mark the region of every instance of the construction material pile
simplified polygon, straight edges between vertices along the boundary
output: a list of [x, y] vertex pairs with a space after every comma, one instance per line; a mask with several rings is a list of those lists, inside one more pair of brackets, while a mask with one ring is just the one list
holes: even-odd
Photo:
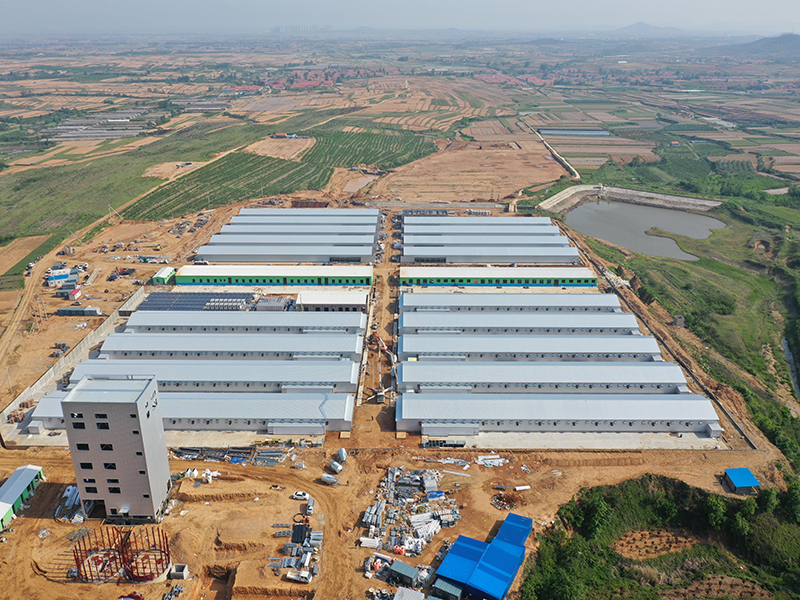
[[391, 467], [381, 482], [376, 496], [377, 502], [366, 509], [362, 518], [362, 524], [368, 531], [360, 538], [361, 546], [378, 550], [386, 549], [402, 555], [413, 556], [419, 555], [426, 546], [443, 527], [453, 527], [461, 517], [455, 501], [437, 488], [444, 475], [437, 470], [418, 470], [408, 471], [403, 467]]

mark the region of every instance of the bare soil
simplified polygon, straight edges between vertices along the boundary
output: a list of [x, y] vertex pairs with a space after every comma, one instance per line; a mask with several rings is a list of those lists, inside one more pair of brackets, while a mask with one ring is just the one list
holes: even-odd
[[0, 247], [0, 275], [4, 274], [13, 267], [34, 250], [48, 239], [51, 235], [40, 235], [38, 236], [32, 236], [17, 238], [5, 246]]
[[630, 531], [622, 536], [611, 546], [614, 551], [626, 558], [637, 560], [644, 560], [658, 557], [673, 552], [678, 552], [688, 548], [701, 540], [687, 531], [656, 529], [654, 530], [644, 530]]
[[167, 180], [171, 180], [177, 177], [194, 170], [208, 163], [205, 162], [193, 162], [188, 166], [177, 166], [181, 163], [175, 162], [168, 162], [154, 165], [146, 170], [142, 177], [155, 177]]
[[300, 139], [294, 138], [280, 139], [267, 138], [247, 146], [244, 151], [260, 155], [286, 159], [297, 159], [315, 144], [316, 140], [314, 138]]

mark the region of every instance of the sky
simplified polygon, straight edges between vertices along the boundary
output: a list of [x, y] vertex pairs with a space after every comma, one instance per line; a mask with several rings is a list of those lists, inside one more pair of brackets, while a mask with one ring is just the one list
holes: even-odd
[[454, 28], [470, 31], [526, 31], [538, 33], [616, 29], [642, 21], [655, 26], [680, 28], [688, 30], [773, 35], [800, 30], [800, 2], [796, 0], [652, 0], [560, 0], [556, 2], [538, 0], [157, 0], [0, 0], [0, 35], [11, 36], [94, 34], [261, 34], [279, 26], [310, 25], [344, 31], [364, 26], [382, 29], [441, 29]]

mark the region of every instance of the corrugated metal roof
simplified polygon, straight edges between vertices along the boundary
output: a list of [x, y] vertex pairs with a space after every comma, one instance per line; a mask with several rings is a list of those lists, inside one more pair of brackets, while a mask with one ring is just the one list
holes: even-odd
[[731, 468], [724, 471], [735, 488], [752, 487], [760, 487], [760, 484], [751, 471], [747, 468]]
[[[352, 420], [354, 398], [353, 394], [293, 393], [212, 392], [158, 392], [163, 419], [193, 418], [200, 419], [264, 419], [321, 420], [337, 419]], [[43, 397], [34, 411], [32, 419], [62, 418], [61, 402], [66, 392], [54, 392]]]
[[[403, 256], [414, 257], [447, 257], [452, 259], [459, 258], [469, 258], [477, 262], [490, 262], [502, 257], [506, 261], [518, 258], [521, 260], [526, 259], [530, 261], [561, 259], [579, 260], [578, 249], [570, 246], [558, 246], [554, 247], [544, 246], [485, 246], [475, 245], [471, 247], [459, 246], [403, 246]], [[517, 277], [523, 276], [518, 273]], [[480, 240], [476, 240], [477, 245]]]
[[132, 314], [127, 323], [127, 329], [139, 329], [149, 327], [185, 327], [192, 326], [211, 330], [215, 327], [252, 327], [257, 328], [286, 327], [321, 328], [325, 329], [338, 328], [357, 328], [364, 329], [366, 325], [366, 315], [354, 312], [320, 312], [294, 311], [137, 311]]
[[514, 226], [510, 227], [501, 225], [474, 224], [468, 223], [443, 228], [438, 225], [424, 225], [404, 224], [403, 229], [404, 236], [409, 234], [440, 235], [465, 235], [480, 234], [484, 235], [501, 234], [511, 237], [522, 236], [544, 236], [561, 235], [559, 227], [548, 225], [539, 225], [519, 224], [514, 220]]
[[372, 217], [376, 219], [380, 217], [380, 210], [368, 208], [252, 208], [242, 208], [237, 215], [250, 217], [265, 216], [324, 216], [328, 215], [343, 216], [359, 216]]
[[230, 221], [231, 224], [245, 224], [247, 225], [293, 223], [311, 225], [332, 225], [341, 224], [345, 225], [366, 224], [373, 224], [376, 228], [379, 222], [376, 217], [354, 215], [356, 216], [335, 214], [327, 215], [311, 215], [307, 216], [294, 214], [285, 216], [276, 215], [260, 216], [233, 216]]
[[401, 330], [426, 330], [497, 329], [549, 329], [556, 334], [558, 329], [578, 328], [583, 329], [617, 329], [638, 332], [638, 326], [635, 316], [629, 313], [517, 313], [495, 312], [404, 312], [399, 315], [399, 326]]
[[428, 246], [439, 247], [464, 246], [474, 248], [486, 246], [504, 246], [543, 247], [547, 246], [560, 247], [569, 246], [569, 239], [561, 235], [511, 236], [502, 234], [492, 235], [483, 235], [477, 232], [473, 235], [416, 235], [404, 234], [403, 239], [403, 247], [421, 247]]
[[400, 267], [400, 278], [518, 278], [541, 279], [580, 279], [595, 278], [595, 273], [585, 267], [452, 267], [427, 266], [423, 267]]
[[292, 246], [270, 245], [263, 244], [246, 246], [236, 245], [229, 246], [221, 245], [207, 245], [197, 249], [197, 260], [217, 261], [228, 260], [240, 262], [250, 261], [255, 262], [267, 262], [279, 260], [286, 262], [329, 262], [331, 258], [340, 257], [358, 257], [366, 261], [371, 260], [374, 246], [370, 243], [366, 245], [315, 246]]
[[396, 405], [396, 420], [431, 421], [534, 420], [597, 420], [620, 421], [626, 420], [645, 421], [718, 421], [719, 417], [708, 399], [698, 395], [685, 394], [485, 394], [446, 393], [407, 393], [399, 396]]
[[347, 354], [360, 353], [363, 346], [363, 337], [356, 334], [326, 335], [302, 334], [279, 334], [259, 335], [228, 333], [198, 334], [162, 333], [117, 333], [109, 336], [103, 344], [101, 352], [205, 352], [244, 352], [251, 353], [268, 352], [325, 354], [338, 353]]
[[652, 336], [628, 335], [615, 335], [598, 336], [568, 335], [554, 336], [544, 335], [536, 336], [514, 335], [451, 335], [435, 334], [408, 334], [400, 336], [398, 350], [400, 355], [421, 355], [483, 353], [487, 354], [502, 353], [535, 354], [540, 353], [551, 354], [635, 354], [661, 356], [657, 341]]
[[361, 305], [366, 306], [369, 295], [367, 291], [327, 289], [321, 290], [303, 290], [298, 293], [297, 300], [297, 305]]
[[408, 224], [417, 225], [428, 225], [451, 226], [466, 224], [507, 226], [526, 225], [553, 226], [552, 219], [545, 217], [497, 217], [465, 216], [461, 217], [451, 216], [407, 216], [403, 218], [404, 225]]
[[240, 265], [185, 265], [179, 269], [177, 275], [181, 277], [254, 277], [264, 278], [275, 277], [300, 277], [369, 278], [373, 275], [373, 266], [353, 265], [252, 265], [242, 264]]
[[290, 247], [300, 247], [313, 249], [317, 247], [336, 246], [361, 246], [372, 247], [375, 242], [375, 235], [337, 235], [335, 231], [329, 231], [323, 235], [314, 235], [300, 236], [287, 233], [283, 230], [282, 234], [225, 235], [219, 234], [213, 236], [205, 247], [249, 245], [254, 246], [267, 246], [284, 245]]
[[581, 294], [569, 293], [507, 293], [503, 294], [493, 293], [404, 293], [400, 295], [399, 304], [401, 311], [410, 309], [434, 307], [448, 308], [453, 307], [513, 307], [548, 308], [562, 309], [567, 313], [572, 307], [581, 308], [593, 308], [609, 310], [619, 310], [621, 305], [619, 299], [615, 294], [597, 293], [585, 293]]
[[[573, 385], [577, 384], [650, 385], [683, 386], [687, 384], [680, 367], [672, 363], [654, 362], [582, 362], [578, 363], [558, 362], [471, 362], [422, 361], [400, 363], [398, 370], [398, 381], [400, 385], [457, 384], [558, 384]], [[670, 389], [665, 388], [658, 391], [665, 393]]]
[[163, 278], [165, 279], [169, 277], [177, 271], [172, 267], [162, 267], [154, 276], [154, 278]]
[[38, 473], [42, 471], [42, 467], [34, 465], [25, 465], [17, 468], [0, 488], [0, 517], [4, 517], [8, 509], [4, 506], [12, 507], [14, 503], [26, 489], [35, 478]]
[[76, 368], [71, 377], [71, 382], [76, 382], [86, 375], [102, 376], [113, 375], [124, 376], [128, 375], [153, 376], [160, 382], [214, 382], [231, 383], [235, 382], [306, 383], [341, 383], [356, 384], [358, 380], [358, 364], [351, 361], [315, 361], [311, 360], [295, 361], [173, 360], [109, 360], [95, 359], [82, 362]]
[[[276, 234], [293, 235], [305, 237], [310, 237], [332, 233], [332, 228], [328, 225], [317, 225], [293, 224], [227, 224], [221, 228], [220, 235], [265, 235]], [[346, 225], [340, 224], [335, 227], [334, 232], [338, 235], [370, 235], [375, 236], [377, 227], [373, 224], [363, 225]]]

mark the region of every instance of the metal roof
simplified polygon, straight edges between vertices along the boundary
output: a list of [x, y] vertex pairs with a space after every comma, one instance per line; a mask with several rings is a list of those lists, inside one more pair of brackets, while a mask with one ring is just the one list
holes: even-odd
[[242, 208], [237, 215], [250, 217], [265, 216], [325, 216], [330, 215], [343, 216], [368, 216], [376, 219], [380, 217], [380, 209], [360, 208], [254, 208]]
[[476, 231], [474, 235], [427, 235], [405, 234], [403, 238], [403, 246], [408, 247], [412, 246], [419, 247], [431, 246], [440, 247], [464, 246], [473, 248], [487, 246], [491, 247], [498, 246], [526, 246], [530, 247], [561, 246], [569, 246], [569, 239], [561, 235], [511, 236], [501, 234], [484, 236]]
[[140, 329], [148, 327], [191, 327], [204, 328], [210, 333], [216, 327], [290, 328], [327, 329], [345, 328], [364, 329], [366, 325], [366, 315], [354, 312], [320, 312], [294, 311], [137, 311], [132, 314], [127, 323], [127, 329]]
[[760, 487], [760, 483], [748, 468], [731, 468], [724, 471], [726, 475], [732, 483], [734, 488], [753, 487]]
[[474, 267], [410, 266], [400, 268], [400, 278], [515, 278], [544, 279], [578, 279], [596, 278], [594, 272], [584, 267]]
[[396, 419], [412, 421], [440, 420], [456, 422], [491, 420], [545, 420], [668, 421], [718, 421], [719, 417], [708, 399], [698, 395], [684, 394], [484, 394], [455, 393], [407, 393], [398, 397], [396, 404]]
[[[152, 381], [152, 376], [148, 373], [130, 373], [139, 377], [129, 379], [125, 378], [103, 378], [85, 377], [86, 373], [77, 375], [80, 364], [71, 377], [71, 381], [78, 382], [66, 397], [64, 401], [73, 402], [98, 402], [109, 403], [113, 402], [128, 403], [137, 402], [143, 398], [149, 400], [145, 393]], [[97, 375], [104, 375], [107, 373], [97, 373]]]
[[493, 235], [502, 234], [510, 237], [527, 236], [549, 236], [562, 235], [558, 227], [550, 225], [532, 225], [513, 221], [513, 227], [496, 224], [488, 225], [479, 223], [475, 224], [467, 223], [454, 226], [442, 227], [438, 225], [417, 225], [405, 223], [403, 227], [403, 235], [470, 235], [474, 234], [487, 235]]
[[359, 305], [366, 306], [369, 294], [368, 291], [328, 289], [319, 290], [303, 290], [298, 293], [296, 302], [298, 306], [311, 305]]
[[547, 312], [531, 313], [485, 312], [429, 312], [404, 312], [399, 315], [399, 330], [451, 330], [455, 331], [471, 329], [495, 330], [508, 330], [508, 334], [520, 329], [548, 329], [553, 333], [558, 333], [558, 329], [617, 329], [638, 332], [639, 330], [635, 316], [629, 313], [553, 313]]
[[551, 309], [569, 312], [574, 308], [581, 309], [589, 308], [607, 311], [619, 311], [621, 307], [619, 299], [615, 294], [597, 293], [484, 293], [420, 293], [404, 293], [400, 295], [399, 306], [401, 311], [428, 309], [469, 308], [474, 307], [479, 309], [487, 307], [501, 310], [506, 307], [538, 309]]
[[373, 275], [373, 266], [355, 265], [255, 265], [242, 264], [240, 265], [185, 265], [178, 270], [177, 277], [257, 277], [261, 278], [278, 277], [306, 277], [369, 278]]
[[163, 267], [152, 277], [157, 278], [167, 278], [174, 274], [176, 270], [172, 267]]
[[291, 246], [259, 244], [246, 246], [236, 245], [227, 246], [221, 245], [206, 245], [198, 249], [196, 259], [219, 262], [229, 260], [239, 262], [268, 262], [272, 261], [289, 262], [328, 262], [335, 257], [348, 257], [363, 258], [365, 262], [371, 260], [373, 252], [373, 244], [366, 245], [316, 246]]
[[260, 383], [265, 382], [289, 384], [304, 383], [358, 384], [358, 364], [351, 361], [315, 361], [311, 360], [297, 361], [211, 360], [137, 360], [91, 359], [79, 364], [71, 376], [71, 382], [76, 382], [86, 375], [101, 376], [153, 376], [161, 383], [168, 382], [218, 382], [222, 383], [247, 382]]
[[280, 234], [227, 235], [219, 234], [213, 236], [205, 247], [249, 245], [254, 246], [272, 246], [281, 245], [314, 249], [318, 247], [335, 246], [361, 246], [372, 247], [375, 242], [375, 235], [339, 235], [334, 231], [329, 230], [326, 234], [314, 235], [300, 235], [288, 234], [284, 231]]
[[267, 235], [274, 234], [295, 235], [307, 237], [333, 233], [340, 235], [370, 235], [374, 237], [376, 233], [376, 228], [374, 224], [362, 225], [337, 225], [334, 229], [329, 225], [308, 225], [291, 223], [293, 224], [228, 224], [223, 226], [220, 231], [220, 235]]
[[566, 262], [579, 261], [578, 248], [560, 245], [555, 247], [543, 246], [480, 246], [477, 239], [476, 244], [470, 247], [460, 246], [403, 246], [403, 257], [419, 257], [423, 258], [438, 257], [444, 257], [455, 260], [456, 258], [467, 259], [471, 262], [490, 262], [502, 258], [505, 262], [516, 260], [523, 262]]
[[25, 465], [17, 468], [0, 488], [0, 517], [4, 517], [7, 512], [31, 483], [35, 479], [36, 475], [42, 471], [42, 467], [34, 465]]
[[291, 214], [285, 216], [277, 215], [255, 216], [233, 216], [230, 221], [231, 224], [243, 224], [248, 225], [294, 223], [302, 225], [326, 225], [333, 226], [338, 224], [347, 225], [360, 225], [372, 224], [377, 228], [379, 221], [377, 217], [369, 216], [332, 214], [328, 215], [307, 215], [309, 216]]
[[151, 352], [202, 353], [219, 352], [255, 353], [269, 352], [294, 353], [310, 355], [361, 353], [363, 346], [363, 336], [355, 334], [328, 335], [300, 334], [280, 334], [258, 335], [230, 333], [194, 334], [134, 333], [116, 333], [109, 336], [103, 344], [100, 352]]
[[[195, 392], [159, 392], [159, 400], [163, 419], [193, 418], [200, 419], [222, 418], [227, 419], [278, 419], [306, 421], [339, 419], [352, 420], [354, 398], [353, 394], [329, 393], [313, 393]], [[61, 403], [67, 392], [54, 392], [43, 397], [34, 410], [32, 419], [63, 418]]]
[[641, 335], [607, 335], [603, 336], [565, 335], [556, 336], [544, 335], [533, 336], [519, 335], [451, 335], [435, 333], [431, 334], [408, 334], [400, 336], [397, 352], [401, 355], [442, 355], [511, 353], [526, 354], [575, 354], [579, 356], [587, 354], [634, 354], [660, 356], [660, 349], [654, 337]]
[[[680, 366], [664, 362], [579, 362], [466, 362], [444, 361], [412, 361], [400, 363], [398, 367], [398, 383], [403, 386], [413, 385], [450, 384], [482, 385], [487, 384], [563, 384], [567, 386], [587, 384], [623, 386], [630, 385], [648, 385], [687, 386]], [[659, 392], [668, 393], [668, 387]], [[649, 391], [656, 388], [645, 388]]]
[[460, 217], [454, 216], [407, 216], [403, 218], [404, 225], [408, 224], [419, 225], [429, 225], [452, 226], [467, 224], [480, 225], [515, 226], [535, 225], [544, 226], [553, 226], [552, 219], [545, 217], [498, 217], [464, 216]]

